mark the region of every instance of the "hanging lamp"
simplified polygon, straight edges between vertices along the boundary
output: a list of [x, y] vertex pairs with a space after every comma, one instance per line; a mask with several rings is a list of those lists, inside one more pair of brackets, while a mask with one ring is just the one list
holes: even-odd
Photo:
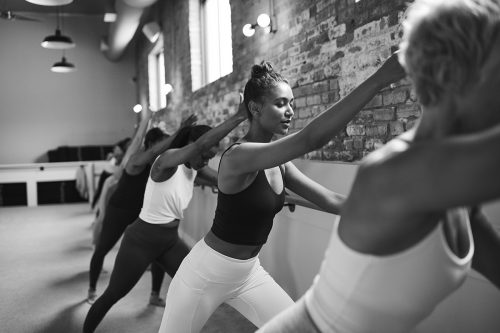
[[63, 50], [63, 55], [61, 61], [54, 63], [50, 70], [53, 72], [58, 73], [68, 73], [76, 71], [76, 69], [75, 65], [67, 61]]
[[58, 9], [57, 14], [57, 24], [56, 29], [54, 35], [50, 35], [45, 38], [41, 44], [42, 47], [50, 49], [65, 49], [74, 48], [75, 44], [70, 37], [66, 36], [61, 33], [60, 25], [60, 14]]
[[39, 5], [46, 6], [58, 6], [65, 5], [69, 4], [73, 2], [73, 0], [25, 0], [28, 2]]

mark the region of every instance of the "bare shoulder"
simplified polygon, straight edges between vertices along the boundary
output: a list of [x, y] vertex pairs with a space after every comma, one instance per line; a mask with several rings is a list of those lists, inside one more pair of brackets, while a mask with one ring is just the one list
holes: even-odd
[[239, 141], [228, 148], [222, 155], [219, 163], [218, 178], [218, 186], [221, 191], [227, 194], [236, 193], [247, 187], [252, 182], [258, 172], [242, 172], [238, 166], [241, 159], [243, 159], [246, 154], [245, 149], [246, 151], [247, 146], [254, 144], [243, 141]]
[[395, 200], [400, 200], [405, 188], [411, 187], [412, 178], [411, 177], [412, 162], [413, 158], [408, 159], [410, 147], [410, 143], [397, 137], [387, 143], [387, 144], [366, 156], [361, 162], [348, 199], [346, 203], [346, 209], [352, 206], [354, 211], [361, 212], [357, 207], [362, 204], [364, 212], [378, 214], [384, 211], [390, 211], [394, 212], [398, 204]]
[[241, 146], [247, 144], [244, 142], [237, 142], [234, 143], [223, 151], [219, 164], [219, 174], [226, 174], [230, 175], [237, 170], [233, 166], [234, 161], [239, 158], [238, 154], [241, 150]]

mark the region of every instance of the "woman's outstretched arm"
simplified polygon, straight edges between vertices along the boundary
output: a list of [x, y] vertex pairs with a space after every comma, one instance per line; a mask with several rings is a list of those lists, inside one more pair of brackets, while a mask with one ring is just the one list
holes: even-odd
[[320, 208], [332, 214], [339, 214], [343, 203], [345, 200], [345, 196], [330, 190], [322, 185], [313, 180], [301, 172], [292, 162], [285, 163], [285, 183], [286, 187], [301, 197], [316, 205]]
[[142, 170], [144, 166], [154, 161], [155, 158], [169, 148], [171, 144], [176, 137], [180, 130], [185, 127], [190, 126], [195, 123], [197, 119], [196, 115], [191, 115], [184, 120], [181, 124], [179, 128], [175, 133], [168, 137], [156, 143], [148, 149], [141, 151], [139, 151], [132, 155], [126, 165], [126, 169], [129, 174], [134, 174], [134, 170], [138, 169]]
[[393, 54], [377, 71], [348, 95], [315, 118], [300, 131], [270, 143], [259, 143], [251, 142], [242, 144], [234, 149], [227, 155], [225, 160], [227, 172], [235, 174], [243, 174], [277, 166], [323, 146], [343, 129], [347, 124], [375, 95], [380, 89], [393, 82], [400, 80], [406, 75], [398, 61], [397, 54]]
[[143, 140], [151, 119], [151, 114], [152, 114], [150, 110], [146, 109], [144, 115], [141, 120], [130, 143], [120, 164], [120, 174], [126, 166], [131, 157], [138, 152], [141, 147]]
[[153, 166], [159, 170], [164, 170], [175, 167], [184, 163], [194, 156], [199, 155], [210, 150], [214, 146], [223, 138], [247, 118], [246, 108], [245, 107], [241, 100], [237, 112], [232, 116], [219, 125], [200, 136], [195, 142], [178, 149], [170, 149], [161, 154]]

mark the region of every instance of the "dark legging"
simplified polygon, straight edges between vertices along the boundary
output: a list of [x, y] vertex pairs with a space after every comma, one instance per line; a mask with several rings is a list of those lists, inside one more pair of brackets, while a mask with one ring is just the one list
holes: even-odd
[[93, 332], [106, 314], [113, 305], [122, 298], [133, 288], [149, 265], [156, 260], [172, 278], [183, 260], [187, 256], [189, 249], [185, 243], [178, 237], [178, 228], [174, 227], [170, 228], [163, 225], [157, 225], [148, 223], [138, 219], [135, 222], [126, 228], [122, 242], [115, 261], [109, 284], [102, 296], [97, 299], [90, 309], [85, 320], [83, 331], [86, 333]]
[[[127, 226], [134, 222], [137, 217], [138, 217], [140, 210], [136, 209], [130, 210], [116, 207], [109, 203], [102, 224], [102, 230], [90, 263], [89, 280], [90, 281], [89, 285], [90, 289], [96, 289], [97, 282], [103, 266], [104, 258], [117, 242], [124, 232]], [[152, 291], [159, 295], [164, 276], [164, 271], [157, 263], [153, 263], [151, 268], [152, 280]]]

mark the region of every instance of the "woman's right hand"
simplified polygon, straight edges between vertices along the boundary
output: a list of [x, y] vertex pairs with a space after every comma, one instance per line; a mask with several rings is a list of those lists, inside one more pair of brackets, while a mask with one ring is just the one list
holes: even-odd
[[406, 72], [399, 62], [398, 57], [398, 51], [396, 51], [386, 60], [376, 73], [378, 77], [378, 79], [384, 87], [394, 82], [398, 81], [402, 79], [406, 76]]
[[247, 118], [248, 116], [247, 108], [244, 102], [242, 93], [239, 93], [240, 98], [240, 102], [238, 108], [238, 109], [235, 115], [236, 116]]

